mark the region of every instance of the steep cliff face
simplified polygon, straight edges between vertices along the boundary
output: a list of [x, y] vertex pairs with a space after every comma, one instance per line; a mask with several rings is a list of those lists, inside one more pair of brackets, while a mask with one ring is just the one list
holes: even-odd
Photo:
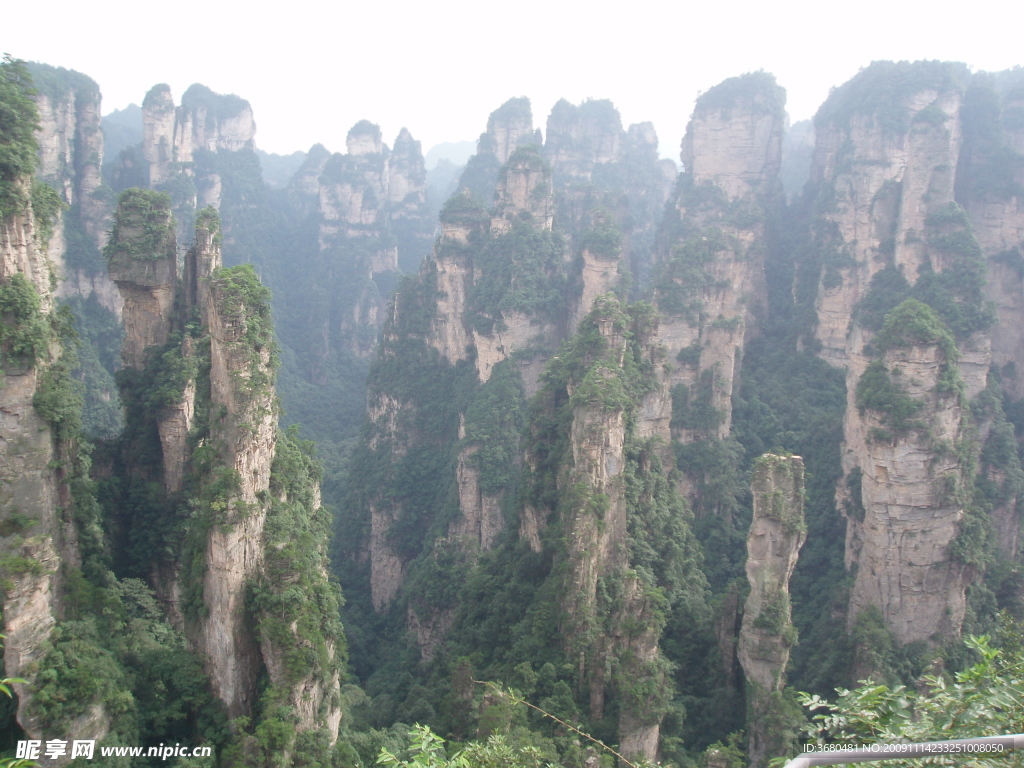
[[[517, 151], [501, 170], [495, 193], [495, 206], [489, 215], [465, 194], [454, 196], [441, 213], [442, 237], [435, 249], [434, 260], [439, 301], [429, 342], [451, 363], [475, 357], [475, 366], [482, 382], [486, 382], [496, 364], [531, 346], [540, 350], [551, 349], [557, 337], [559, 318], [557, 307], [547, 306], [558, 299], [555, 290], [564, 282], [564, 247], [560, 237], [552, 231], [553, 216], [549, 168], [535, 149], [525, 148]], [[553, 280], [555, 285], [545, 291], [544, 280]]]
[[[881, 360], [873, 362], [857, 382], [858, 410], [848, 410], [844, 426], [846, 449], [844, 460], [861, 469], [849, 492], [860, 496], [848, 505], [847, 564], [858, 568], [850, 600], [850, 621], [871, 605], [879, 608], [888, 627], [901, 642], [957, 635], [963, 621], [966, 605], [965, 587], [973, 575], [962, 555], [957, 557], [956, 540], [964, 514], [964, 489], [970, 482], [971, 466], [945, 446], [972, 444], [960, 403], [944, 385], [943, 375], [950, 376], [955, 362], [932, 339], [922, 338], [907, 346], [886, 351]], [[915, 416], [916, 423], [893, 429], [894, 416], [881, 410], [872, 392], [887, 387], [899, 388], [901, 401]]]
[[[668, 667], [659, 646], [667, 615], [680, 608], [680, 594], [690, 588], [695, 605], [700, 604], [703, 579], [696, 560], [677, 561], [679, 581], [662, 579], [667, 574], [647, 558], [658, 536], [667, 534], [663, 512], [673, 508], [673, 541], [685, 547], [690, 538], [685, 514], [657, 455], [657, 441], [638, 434], [638, 416], [646, 394], [667, 387], [657, 373], [664, 363], [655, 309], [643, 303], [624, 308], [612, 295], [597, 298], [592, 311], [549, 364], [543, 388], [534, 403], [528, 427], [522, 537], [535, 549], [554, 557], [549, 578], [559, 596], [559, 642], [578, 676], [577, 685], [588, 705], [592, 722], [606, 716], [606, 701], [617, 702], [619, 749], [628, 757], [655, 759], [658, 753], [660, 724], [671, 695]], [[564, 448], [551, 443], [549, 431], [556, 422], [565, 430]]]
[[[143, 135], [142, 154], [149, 166], [149, 184], [155, 188], [168, 181], [181, 170], [188, 170], [200, 151], [215, 153], [221, 151], [236, 152], [253, 148], [256, 127], [251, 108], [247, 101], [234, 95], [222, 96], [199, 84], [194, 84], [183, 94], [180, 106], [175, 107], [170, 87], [162, 83], [150, 89], [143, 102]], [[204, 200], [203, 205], [216, 205], [220, 200]], [[212, 188], [217, 183], [211, 178], [207, 183]]]
[[396, 139], [389, 164], [388, 198], [391, 226], [398, 243], [398, 268], [405, 273], [415, 272], [430, 251], [435, 223], [427, 203], [427, 175], [420, 143], [414, 139], [408, 130], [403, 128]]
[[763, 766], [769, 758], [786, 754], [791, 745], [786, 743], [782, 732], [780, 695], [785, 685], [785, 673], [791, 648], [797, 638], [791, 620], [789, 584], [801, 548], [806, 538], [804, 515], [804, 467], [801, 457], [788, 457], [766, 454], [756, 461], [752, 472], [753, 516], [747, 542], [746, 574], [751, 588], [744, 608], [742, 628], [739, 636], [738, 655], [747, 680], [747, 704], [748, 754], [751, 766]]
[[[962, 141], [962, 106], [966, 72], [959, 64], [876, 64], [832, 94], [816, 118], [816, 144], [812, 173], [821, 213], [812, 225], [813, 244], [821, 264], [816, 334], [824, 359], [846, 368], [848, 400], [844, 429], [843, 469], [847, 479], [838, 486], [837, 500], [848, 516], [846, 561], [858, 574], [850, 598], [849, 622], [869, 606], [877, 606], [900, 643], [958, 635], [964, 614], [966, 586], [974, 576], [972, 555], [964, 550], [963, 535], [973, 511], [963, 489], [973, 487], [973, 459], [987, 435], [987, 425], [973, 435], [967, 429], [966, 403], [984, 391], [990, 359], [989, 314], [983, 295], [985, 264], [966, 215], [953, 199]], [[863, 102], [864, 94], [889, 86], [887, 96]], [[958, 453], [949, 452], [948, 445], [962, 446]], [[908, 326], [894, 327], [897, 316]]]
[[[654, 285], [655, 302], [664, 315], [658, 330], [672, 368], [668, 375], [673, 397], [671, 424], [663, 416], [652, 423], [663, 439], [685, 444], [721, 441], [730, 434], [733, 389], [738, 376], [745, 344], [756, 331], [766, 302], [764, 269], [767, 241], [766, 219], [773, 214], [780, 200], [779, 176], [785, 93], [767, 73], [753, 73], [725, 81], [699, 97], [682, 145], [683, 174], [678, 185], [675, 204], [669, 207], [659, 235], [659, 258]], [[708, 481], [699, 468], [689, 467], [684, 485], [687, 495], [697, 501], [700, 487]], [[663, 403], [655, 412], [665, 414]]]
[[108, 273], [121, 292], [125, 308], [123, 316], [125, 331], [122, 353], [124, 364], [139, 370], [144, 366], [146, 349], [164, 344], [170, 332], [177, 277], [177, 263], [176, 244], [168, 195], [131, 189], [122, 200], [116, 212], [110, 241], [105, 250], [108, 260]]
[[[615, 301], [607, 296], [598, 300], [582, 333], [592, 335], [596, 344], [578, 362], [579, 370], [571, 372], [568, 384], [572, 414], [570, 437], [571, 460], [566, 462], [558, 485], [565, 491], [572, 489], [560, 513], [566, 533], [568, 570], [565, 582], [564, 644], [569, 657], [578, 659], [581, 677], [589, 683], [590, 715], [596, 721], [604, 716], [608, 661], [627, 646], [633, 674], [643, 675], [644, 665], [651, 665], [659, 656], [657, 645], [662, 625], [645, 611], [652, 597], [644, 594], [645, 586], [637, 577], [625, 577], [622, 586], [625, 598], [622, 614], [607, 617], [616, 629], [603, 637], [597, 629], [598, 617], [606, 615], [608, 606], [599, 605], [598, 582], [616, 576], [622, 579], [629, 560], [627, 544], [626, 461], [627, 412], [631, 405], [624, 391], [629, 372], [625, 367], [629, 321]], [[626, 708], [620, 720], [620, 745], [627, 756], [642, 756], [653, 760], [657, 753], [659, 718]], [[624, 634], [622, 625], [633, 619], [637, 628]]]
[[[518, 149], [501, 170], [494, 209], [488, 214], [465, 192], [449, 200], [441, 214], [442, 234], [435, 244], [433, 258], [423, 263], [418, 289], [398, 292], [384, 336], [385, 349], [402, 343], [406, 332], [397, 331], [412, 322], [429, 324], [420, 339], [449, 366], [472, 374], [481, 385], [488, 385], [498, 366], [509, 360], [508, 374], [535, 391], [544, 361], [556, 344], [562, 322], [559, 290], [565, 283], [563, 242], [552, 229], [550, 170], [535, 148]], [[481, 477], [479, 446], [471, 418], [467, 435], [465, 409], [457, 424], [450, 424], [462, 440], [456, 463], [460, 516], [449, 527], [448, 537], [474, 549], [490, 549], [504, 523], [495, 486]], [[373, 604], [380, 610], [392, 600], [403, 578], [402, 560], [388, 543], [391, 531], [404, 514], [401, 508], [372, 500], [369, 551]], [[398, 396], [391, 382], [378, 391], [371, 386], [370, 417], [381, 437], [372, 438], [374, 445], [386, 444], [393, 460], [402, 459], [409, 445], [433, 438], [395, 426], [409, 421], [418, 409], [413, 398]], [[509, 385], [503, 378], [491, 386], [502, 389]], [[512, 395], [521, 398], [523, 384]], [[514, 449], [506, 459], [515, 462]]]
[[[50, 340], [46, 323], [53, 306], [45, 247], [38, 241], [36, 222], [29, 205], [20, 212], [0, 219], [0, 293], [3, 297], [0, 342], [0, 363], [3, 377], [0, 395], [0, 546], [3, 556], [4, 600], [3, 604], [5, 677], [33, 678], [61, 608], [59, 603], [61, 559], [77, 555], [75, 538], [61, 507], [62, 486], [53, 461], [56, 455], [55, 438], [49, 424], [33, 405], [46, 365], [51, 362]], [[15, 684], [19, 699], [19, 722], [31, 735], [42, 732], [38, 716], [30, 713], [33, 694], [27, 685]]]
[[[148, 472], [144, 462], [145, 421], [152, 420], [159, 437], [160, 464], [169, 504], [192, 509], [191, 522], [183, 530], [163, 529], [164, 548], [150, 555], [157, 590], [203, 660], [214, 695], [224, 703], [229, 717], [252, 716], [257, 703], [259, 677], [266, 671], [271, 685], [268, 701], [285, 709], [263, 708], [263, 722], [286, 715], [300, 732], [323, 730], [332, 745], [340, 723], [340, 663], [345, 649], [337, 620], [338, 596], [327, 578], [324, 547], [327, 523], [321, 506], [316, 462], [293, 438], [278, 432], [274, 387], [276, 355], [268, 293], [250, 267], [221, 269], [221, 235], [218, 217], [211, 207], [198, 213], [195, 243], [186, 254], [184, 279], [165, 286], [179, 301], [159, 317], [161, 335], [148, 330], [155, 324], [143, 303], [132, 300], [133, 294], [152, 287], [153, 264], [170, 259], [172, 277], [173, 231], [166, 194], [131, 189], [122, 196], [108, 253], [111, 267], [125, 295], [125, 361], [139, 372], [125, 381], [138, 460], [129, 455], [126, 462], [135, 474]], [[304, 593], [318, 595], [314, 606], [284, 596], [297, 583]], [[287, 752], [299, 748], [290, 740], [281, 746]], [[141, 208], [153, 214], [149, 219], [138, 216]]]
[[571, 332], [590, 310], [594, 298], [616, 288], [621, 293], [649, 284], [652, 263], [654, 235], [676, 178], [675, 163], [658, 160], [658, 140], [651, 123], [634, 124], [624, 131], [618, 111], [608, 100], [588, 100], [577, 107], [562, 99], [555, 105], [548, 119], [544, 154], [552, 165], [559, 224], [573, 250], [583, 260], [582, 294], [570, 317]]
[[815, 122], [816, 144], [811, 173], [811, 183], [825, 186], [832, 197], [830, 209], [814, 230], [821, 246], [827, 252], [818, 295], [816, 338], [823, 344], [822, 355], [835, 365], [846, 365], [849, 356], [848, 327], [858, 301], [866, 294], [873, 275], [893, 264], [913, 283], [925, 256], [924, 223], [929, 214], [939, 210], [953, 199], [953, 186], [961, 139], [959, 112], [962, 100], [962, 74], [951, 69], [935, 72], [932, 87], [910, 87], [887, 102], [859, 111], [843, 105], [842, 98], [856, 86], [870, 87], [871, 70], [839, 90], [823, 105]]
[[1019, 86], [998, 89], [991, 76], [981, 74], [973, 78], [964, 96], [963, 111], [964, 148], [957, 171], [956, 198], [968, 213], [973, 230], [987, 262], [988, 276], [986, 294], [996, 307], [996, 322], [991, 330], [992, 346], [992, 362], [1004, 372], [1001, 381], [1004, 390], [1014, 401], [1024, 397], [1024, 377], [1018, 373], [1019, 366], [1024, 364], [1024, 341], [1018, 320], [1022, 309], [1022, 286], [1019, 266], [1024, 240], [1024, 212], [1021, 207], [1020, 187], [1024, 182], [1019, 158], [1024, 152], [1024, 129], [1013, 118], [1024, 106]]
[[321, 144], [315, 144], [309, 151], [303, 163], [290, 180], [287, 191], [289, 202], [299, 219], [306, 219], [318, 209], [319, 199], [319, 179], [327, 162], [331, 157], [331, 153]]
[[51, 669], [51, 654], [62, 633], [57, 627], [69, 614], [69, 583], [80, 577], [83, 560], [80, 538], [89, 521], [81, 482], [86, 462], [78, 446], [79, 404], [69, 373], [71, 356], [54, 314], [53, 277], [55, 266], [48, 258], [46, 239], [59, 223], [60, 194], [33, 178], [39, 163], [36, 133], [40, 120], [38, 106], [29, 96], [30, 74], [19, 62], [0, 63], [0, 107], [4, 115], [4, 162], [0, 174], [0, 578], [3, 582], [4, 676], [27, 680], [13, 685], [18, 695], [17, 722], [31, 738], [40, 739], [60, 725], [69, 738], [105, 738], [111, 727], [112, 713], [96, 690], [80, 694], [65, 722], [55, 723], [51, 688], [60, 675]]
[[520, 97], [510, 99], [489, 116], [486, 131], [480, 135], [477, 145], [477, 153], [468, 161], [459, 181], [458, 189], [461, 193], [467, 191], [481, 205], [489, 207], [493, 200], [492, 196], [499, 171], [518, 147], [534, 144], [540, 145], [539, 128], [535, 133], [532, 123], [532, 112], [529, 98]]
[[259, 648], [245, 617], [245, 584], [263, 570], [263, 532], [267, 511], [261, 500], [267, 493], [276, 439], [276, 415], [273, 409], [272, 370], [270, 363], [272, 344], [261, 326], [267, 322], [257, 296], [245, 295], [250, 287], [234, 276], [215, 274], [210, 283], [210, 303], [208, 307], [210, 348], [210, 401], [216, 415], [210, 425], [210, 440], [219, 448], [221, 464], [236, 481], [219, 525], [212, 527], [208, 533], [205, 556], [206, 572], [203, 582], [203, 602], [207, 615], [199, 621], [197, 644], [207, 660], [215, 693], [227, 704], [229, 715], [235, 717], [251, 713], [260, 665]]
[[424, 254], [433, 226], [427, 215], [425, 170], [419, 145], [404, 128], [398, 137], [394, 154], [382, 142], [379, 127], [364, 119], [351, 128], [347, 138], [348, 154], [336, 154], [323, 162], [312, 154], [293, 182], [293, 194], [298, 194], [302, 179], [310, 179], [317, 166], [322, 169], [317, 181], [320, 261], [330, 264], [325, 280], [338, 288], [326, 321], [330, 327], [324, 329], [325, 338], [333, 338], [359, 356], [371, 354], [381, 322], [387, 288], [396, 280], [401, 265], [416, 266]]
[[[1024, 109], [1020, 73], [1013, 72], [994, 77], [981, 73], [973, 77], [964, 97], [963, 114], [964, 146], [957, 171], [956, 199], [966, 210], [987, 266], [986, 296], [995, 306], [995, 322], [990, 330], [992, 363], [1005, 399], [1011, 402], [1024, 399], [1024, 340], [1019, 319], [1024, 311], [1024, 282], [1021, 268], [1024, 249], [1024, 129], [1014, 117]], [[1016, 559], [1020, 552], [1019, 491], [1015, 468], [1006, 464], [1010, 455], [994, 449], [983, 455], [981, 468], [991, 486], [1000, 489], [992, 500], [992, 519], [1000, 552], [1009, 559]], [[995, 422], [990, 440], [998, 444], [1001, 427]], [[991, 459], [992, 454], [999, 457], [994, 463]]]
[[101, 305], [116, 315], [121, 314], [120, 296], [102, 268], [99, 250], [103, 247], [110, 224], [111, 196], [102, 179], [103, 145], [100, 89], [94, 81], [80, 73], [41, 64], [33, 64], [29, 66], [37, 92], [35, 98], [39, 111], [39, 162], [37, 176], [59, 191], [63, 201], [68, 207], [49, 242], [49, 255], [56, 268], [59, 281], [56, 296], [63, 299], [95, 296]]

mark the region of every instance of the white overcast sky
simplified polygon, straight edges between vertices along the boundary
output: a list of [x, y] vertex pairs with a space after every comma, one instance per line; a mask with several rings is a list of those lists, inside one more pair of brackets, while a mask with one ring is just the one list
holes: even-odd
[[257, 145], [270, 152], [287, 153], [319, 143], [342, 152], [348, 127], [363, 118], [379, 123], [389, 145], [404, 125], [427, 149], [439, 142], [475, 139], [484, 128], [488, 114], [510, 96], [529, 96], [536, 126], [544, 127], [550, 107], [562, 96], [575, 103], [587, 98], [610, 98], [626, 123], [653, 121], [665, 156], [675, 156], [697, 93], [728, 77], [757, 69], [772, 71], [788, 92], [788, 109], [794, 121], [812, 116], [830, 90], [876, 59], [940, 59], [964, 61], [974, 69], [997, 70], [1024, 64], [1024, 2], [1006, 0], [988, 5], [867, 0], [840, 3], [781, 0], [700, 3], [629, 0], [614, 3], [519, 0], [498, 4], [466, 0], [392, 0], [388, 2], [231, 2], [184, 0], [172, 2], [53, 0], [4, 4], [0, 49], [16, 57], [74, 69], [93, 77], [102, 88], [104, 113], [140, 101], [152, 84], [169, 82], [176, 100], [191, 83], [200, 82], [221, 93], [235, 93], [251, 101], [258, 127]]

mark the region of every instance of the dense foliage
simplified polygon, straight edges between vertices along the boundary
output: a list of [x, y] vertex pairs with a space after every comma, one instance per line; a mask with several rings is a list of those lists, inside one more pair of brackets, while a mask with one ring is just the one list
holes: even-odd
[[[803, 695], [802, 702], [814, 719], [805, 729], [811, 743], [860, 744], [920, 742], [1009, 734], [1019, 732], [1024, 681], [1021, 674], [1022, 661], [1019, 626], [1005, 615], [995, 636], [968, 637], [965, 643], [972, 655], [972, 663], [951, 677], [935, 664], [912, 688], [902, 685], [892, 686], [865, 681], [856, 689], [837, 689], [835, 700], [829, 701], [815, 695]], [[972, 763], [985, 766], [1008, 765], [1007, 754], [979, 754], [972, 757]], [[942, 765], [959, 764], [959, 759], [950, 756], [932, 758], [929, 762]], [[890, 760], [894, 765], [911, 766], [920, 764], [919, 760]], [[1011, 755], [1009, 764], [1018, 764], [1020, 759]]]
[[109, 241], [103, 252], [108, 261], [129, 262], [134, 259], [145, 262], [176, 257], [173, 219], [171, 215], [171, 199], [168, 194], [140, 188], [131, 188], [120, 194]]

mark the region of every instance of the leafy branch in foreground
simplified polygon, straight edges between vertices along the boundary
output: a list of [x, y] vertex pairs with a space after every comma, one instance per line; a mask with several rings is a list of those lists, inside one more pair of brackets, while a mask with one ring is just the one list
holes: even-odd
[[[30, 760], [14, 758], [2, 758], [0, 761], [0, 768], [34, 768], [38, 765]], [[12, 699], [12, 693], [10, 687], [11, 684], [18, 683], [25, 684], [26, 680], [19, 678], [4, 678], [0, 680], [0, 692]], [[4, 639], [4, 635], [0, 635], [0, 640]]]
[[[804, 731], [811, 743], [863, 744], [920, 742], [1018, 733], [1024, 722], [1024, 648], [1021, 644], [1020, 627], [1004, 616], [999, 632], [1002, 648], [994, 647], [989, 636], [967, 637], [964, 643], [980, 660], [956, 675], [953, 682], [941, 674], [922, 676], [914, 690], [903, 686], [890, 687], [866, 681], [856, 690], [837, 689], [838, 698], [832, 703], [816, 695], [800, 694], [801, 704], [815, 715]], [[996, 754], [972, 756], [972, 766], [1024, 766], [1024, 756]], [[953, 765], [957, 756], [946, 758], [929, 758], [928, 765]], [[921, 760], [890, 761], [895, 766], [921, 765]]]
[[376, 762], [380, 765], [404, 768], [555, 768], [552, 764], [543, 762], [540, 750], [532, 746], [513, 747], [502, 735], [491, 735], [486, 743], [473, 742], [449, 758], [446, 754], [443, 739], [432, 731], [429, 726], [417, 724], [408, 731], [411, 742], [408, 751], [411, 758], [404, 761], [383, 747]]
[[[544, 761], [541, 751], [534, 746], [513, 746], [500, 734], [491, 735], [485, 743], [472, 742], [449, 758], [446, 753], [443, 739], [432, 731], [429, 726], [417, 724], [409, 730], [410, 744], [408, 751], [409, 759], [402, 759], [383, 747], [376, 761], [378, 765], [400, 768], [558, 768], [555, 764]], [[527, 701], [510, 689], [505, 689], [495, 683], [473, 680], [475, 684], [486, 686], [491, 693], [515, 705], [523, 704], [603, 749], [631, 768], [642, 768], [650, 764], [645, 761], [638, 764], [627, 759], [616, 750], [547, 711]]]
[[617, 758], [631, 768], [641, 768], [637, 764], [630, 761], [614, 749], [563, 720], [519, 696], [512, 689], [505, 689], [493, 682], [472, 680], [476, 684], [486, 686], [493, 693], [509, 701], [513, 704], [522, 704], [538, 712], [542, 715], [556, 722], [571, 731], [597, 745]]

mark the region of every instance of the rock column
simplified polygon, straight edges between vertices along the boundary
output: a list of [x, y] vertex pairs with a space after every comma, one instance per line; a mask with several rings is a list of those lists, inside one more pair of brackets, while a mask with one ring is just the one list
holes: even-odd
[[796, 642], [796, 631], [792, 624], [788, 586], [801, 547], [806, 537], [804, 514], [804, 467], [801, 457], [766, 454], [755, 462], [751, 483], [753, 498], [753, 517], [747, 541], [748, 558], [745, 569], [751, 590], [745, 605], [737, 653], [747, 680], [747, 708], [748, 752], [751, 768], [762, 768], [770, 758], [784, 754], [786, 747], [783, 724], [784, 712], [781, 694], [785, 684], [784, 676], [791, 648]]

